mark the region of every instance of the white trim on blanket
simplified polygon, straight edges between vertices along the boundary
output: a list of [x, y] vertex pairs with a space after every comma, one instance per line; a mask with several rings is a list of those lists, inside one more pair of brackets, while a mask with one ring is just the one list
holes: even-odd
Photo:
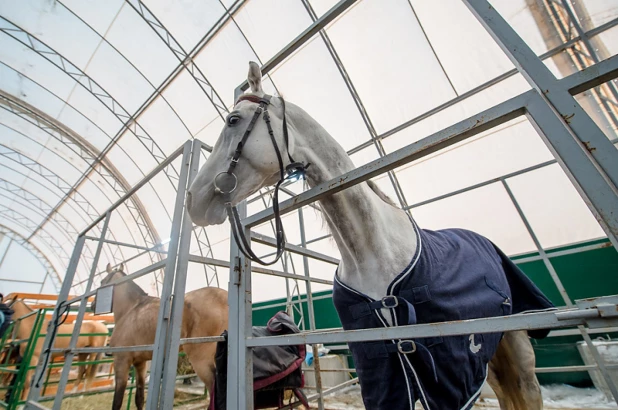
[[465, 410], [479, 397], [483, 387], [486, 382], [488, 375], [488, 364], [486, 364], [486, 368], [485, 377], [483, 382], [480, 386], [477, 392], [473, 395], [472, 395], [468, 401], [460, 410]]
[[420, 257], [422, 250], [422, 241], [419, 229], [413, 218], [410, 215], [410, 219], [413, 225], [417, 241], [417, 245], [413, 259], [409, 267], [406, 272], [401, 275], [395, 282], [391, 282], [388, 288], [390, 290], [387, 294], [392, 295], [392, 290], [406, 277], [410, 274], [416, 265]]

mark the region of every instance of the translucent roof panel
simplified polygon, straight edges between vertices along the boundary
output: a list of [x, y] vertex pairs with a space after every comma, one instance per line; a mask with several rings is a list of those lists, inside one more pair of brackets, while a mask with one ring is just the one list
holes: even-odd
[[[234, 91], [246, 78], [249, 60], [264, 64], [339, 2], [335, 0], [208, 0], [191, 3], [183, 0], [61, 0], [0, 0], [0, 234], [11, 240], [10, 252], [29, 253], [43, 268], [33, 268], [38, 288], [48, 291], [61, 283], [76, 236], [186, 141], [195, 138], [213, 146], [234, 103]], [[366, 164], [531, 89], [528, 83], [461, 0], [359, 0], [274, 67], [263, 80], [265, 91], [293, 102], [310, 114], [348, 151], [356, 166]], [[449, 148], [374, 178], [378, 186], [399, 205], [408, 208], [423, 228], [464, 227], [487, 235], [512, 255], [536, 250], [534, 241], [522, 218], [522, 213], [543, 247], [550, 248], [604, 237], [599, 226], [527, 118], [522, 116]], [[499, 12], [559, 79], [618, 53], [618, 7], [613, 0], [580, 0], [569, 2], [533, 2], [522, 0], [489, 0]], [[127, 269], [134, 272], [162, 257], [142, 249], [156, 245], [164, 248], [170, 239], [180, 164], [179, 158], [118, 208], [110, 222], [108, 240], [134, 244], [138, 249], [106, 243], [97, 269], [129, 259]], [[230, 255], [230, 224], [194, 229], [190, 252], [227, 262]], [[338, 259], [339, 255], [317, 206], [302, 209], [310, 249]], [[618, 126], [604, 106], [601, 91], [611, 92], [607, 84], [575, 98], [614, 143]], [[187, 290], [214, 283], [226, 289], [228, 268], [191, 264]], [[253, 300], [262, 301], [286, 294], [286, 280], [255, 274]], [[87, 243], [73, 286], [83, 290], [96, 244]], [[289, 243], [301, 243], [298, 210], [283, 218]], [[310, 259], [310, 275], [331, 280], [335, 265]], [[295, 254], [272, 268], [304, 275], [302, 257]], [[271, 190], [265, 189], [250, 200], [249, 214], [270, 207]], [[152, 295], [161, 290], [154, 273], [137, 281]], [[308, 189], [303, 183], [288, 184], [281, 200]], [[594, 30], [588, 44], [580, 39], [575, 23], [584, 31]], [[274, 236], [271, 223], [254, 228], [260, 234]], [[272, 254], [273, 248], [262, 244], [254, 248], [261, 254]], [[0, 263], [0, 286], [6, 286], [5, 269]], [[100, 235], [103, 223], [98, 223], [91, 235]]]
[[344, 16], [328, 28], [327, 32], [333, 43], [371, 118], [378, 133], [386, 131], [417, 115], [454, 97], [456, 93], [446, 79], [445, 75], [408, 3], [403, 1], [392, 2], [364, 1], [352, 9]]

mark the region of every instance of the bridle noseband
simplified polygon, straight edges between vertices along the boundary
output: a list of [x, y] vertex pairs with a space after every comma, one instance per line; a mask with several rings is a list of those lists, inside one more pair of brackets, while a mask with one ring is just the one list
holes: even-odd
[[[287, 179], [305, 177], [305, 173], [310, 164], [305, 165], [301, 162], [294, 161], [289, 151], [289, 142], [285, 108], [285, 101], [281, 98], [283, 109], [283, 135], [290, 164], [284, 168], [282, 156], [275, 138], [268, 110], [272, 96], [267, 95], [260, 97], [248, 94], [241, 96], [235, 103], [245, 100], [259, 104], [241, 140], [238, 144], [233, 157], [227, 170], [216, 175], [214, 180], [215, 192], [222, 195], [231, 225], [234, 238], [241, 252], [252, 261], [265, 265], [271, 265], [277, 262], [285, 250], [285, 238], [279, 210], [278, 192], [281, 184]], [[280, 174], [280, 178], [275, 187], [273, 198], [273, 210], [275, 218], [276, 242], [277, 250], [274, 261], [264, 262], [252, 251], [244, 233], [244, 228], [242, 224], [236, 207], [231, 205], [231, 195], [237, 187], [238, 180], [234, 172], [236, 166], [242, 153], [243, 148], [261, 113], [262, 114], [277, 157]]]

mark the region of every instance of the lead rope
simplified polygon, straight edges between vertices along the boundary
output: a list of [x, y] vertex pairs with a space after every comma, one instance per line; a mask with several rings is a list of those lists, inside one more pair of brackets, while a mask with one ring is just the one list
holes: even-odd
[[61, 309], [64, 308], [63, 312], [58, 314], [54, 320], [55, 321], [49, 324], [53, 324], [51, 337], [50, 339], [50, 345], [45, 349], [44, 354], [44, 361], [43, 365], [42, 370], [37, 381], [35, 385], [38, 389], [40, 387], [40, 383], [45, 373], [45, 370], [48, 364], [51, 353], [52, 346], [58, 329], [60, 325], [64, 324], [64, 322], [68, 319], [70, 306], [68, 303], [65, 307], [64, 304], [66, 302], [61, 302], [58, 306], [57, 310], [59, 313]]
[[[266, 123], [269, 135], [275, 151], [279, 165], [280, 179], [276, 185], [273, 197], [273, 211], [275, 215], [276, 244], [277, 252], [274, 259], [270, 262], [266, 262], [261, 259], [251, 250], [250, 246], [242, 232], [244, 228], [242, 224], [236, 207], [232, 207], [230, 202], [226, 202], [226, 207], [231, 223], [233, 235], [242, 253], [251, 260], [266, 266], [274, 264], [280, 259], [285, 249], [285, 238], [279, 210], [279, 203], [278, 196], [280, 185], [285, 179], [284, 169], [281, 154], [276, 141], [272, 127], [269, 113], [266, 105], [264, 103], [263, 112], [263, 117]], [[242, 149], [242, 145], [252, 128], [254, 121], [252, 120], [243, 139], [239, 144], [239, 148]], [[260, 115], [257, 109], [256, 114]], [[258, 115], [254, 115], [255, 120]], [[263, 107], [261, 102], [260, 107]]]
[[[217, 192], [223, 195], [224, 202], [231, 225], [234, 238], [241, 252], [250, 260], [266, 266], [276, 263], [282, 255], [285, 249], [285, 237], [279, 209], [279, 188], [286, 179], [285, 175], [286, 171], [289, 178], [297, 178], [304, 177], [305, 171], [311, 164], [304, 165], [303, 163], [294, 161], [289, 151], [289, 141], [286, 117], [285, 102], [281, 97], [283, 112], [283, 136], [290, 164], [284, 169], [283, 160], [274, 135], [268, 110], [271, 96], [266, 95], [259, 99], [259, 104], [241, 140], [238, 144], [233, 157], [227, 171], [222, 172], [215, 177], [215, 188]], [[233, 172], [237, 164], [245, 144], [261, 112], [265, 122], [277, 157], [280, 174], [280, 178], [275, 187], [273, 198], [273, 210], [275, 218], [276, 242], [277, 251], [274, 260], [266, 262], [261, 259], [252, 251], [249, 243], [243, 233], [244, 229], [237, 210], [231, 203], [231, 194], [237, 187], [237, 178]], [[222, 177], [218, 183], [218, 177]]]

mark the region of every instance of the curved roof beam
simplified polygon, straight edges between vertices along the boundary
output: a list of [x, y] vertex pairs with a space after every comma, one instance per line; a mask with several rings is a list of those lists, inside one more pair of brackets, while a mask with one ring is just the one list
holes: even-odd
[[[100, 152], [84, 138], [63, 124], [22, 100], [0, 90], [0, 104], [8, 106], [10, 111], [37, 126], [64, 144], [90, 164], [99, 156]], [[133, 196], [127, 206], [137, 211], [131, 213], [141, 232], [144, 242], [152, 246], [160, 242], [157, 231], [139, 197]], [[131, 187], [118, 169], [108, 159], [104, 158], [94, 169], [117, 193], [119, 197], [123, 196]], [[38, 228], [39, 229], [51, 218], [54, 213], [51, 209], [46, 219]]]
[[[68, 189], [63, 198], [53, 209], [52, 213], [58, 210], [71, 196], [80, 195], [77, 190], [82, 182], [88, 178], [94, 167], [101, 163], [106, 155], [115, 145], [126, 130], [130, 131], [151, 154], [157, 163], [164, 161], [166, 156], [160, 147], [128, 111], [95, 81], [63, 56], [41, 41], [0, 15], [0, 30], [50, 62], [74, 80], [89, 92], [114, 114], [123, 125], [118, 132], [91, 165], [89, 170], [84, 173], [75, 184]], [[176, 191], [179, 173], [171, 163], [163, 171]], [[161, 242], [155, 230], [153, 246]], [[162, 282], [161, 278], [157, 276], [157, 281]], [[42, 227], [40, 226], [33, 232], [35, 233]], [[93, 219], [99, 216], [94, 214]]]
[[[237, 0], [228, 8], [226, 8], [227, 12], [223, 15], [192, 49], [187, 53], [185, 58], [180, 63], [151, 95], [135, 113], [133, 118], [138, 118], [163, 92], [183, 71], [187, 66], [192, 67], [192, 61], [202, 50], [219, 32], [245, 4], [247, 0]], [[167, 34], [169, 30], [164, 29]], [[212, 88], [209, 82], [208, 87]], [[143, 17], [142, 13], [137, 12]]]
[[189, 55], [174, 37], [147, 7], [141, 0], [125, 0], [144, 20], [153, 30], [157, 35], [168, 47], [197, 84], [207, 97], [223, 121], [229, 112], [224, 102], [198, 66], [194, 63], [193, 58], [189, 58]]
[[[25, 189], [7, 180], [0, 178], [0, 189], [13, 195], [9, 198], [25, 207], [45, 218], [46, 212], [53, 208], [52, 206], [32, 192]], [[53, 223], [59, 230], [65, 234], [68, 241], [73, 241], [79, 232], [74, 225], [70, 222], [60, 213], [55, 213], [53, 217]], [[103, 248], [107, 258], [116, 261], [116, 253], [112, 247], [108, 245], [109, 249]], [[93, 259], [93, 253], [89, 246], [85, 246], [86, 251], [91, 259]], [[5, 194], [0, 194], [8, 198]], [[120, 260], [124, 260], [123, 256]]]
[[[52, 235], [50, 235], [45, 231], [40, 231], [38, 236], [51, 250], [58, 258], [58, 260], [61, 264], [62, 269], [67, 269], [70, 257], [69, 253], [64, 249]], [[5, 218], [14, 223], [28, 230], [32, 229], [36, 224], [25, 215], [15, 210], [0, 204], [0, 216]], [[28, 240], [29, 244], [33, 241]]]
[[33, 254], [41, 263], [45, 268], [47, 276], [51, 279], [56, 290], [59, 292], [62, 281], [62, 279], [54, 267], [44, 253], [39, 250], [36, 246], [29, 242], [22, 236], [20, 234], [5, 226], [0, 224], [0, 232], [21, 245]]
[[[48, 182], [55, 185], [61, 192], [65, 191], [69, 185], [66, 181], [49, 169], [36, 162], [25, 154], [13, 150], [13, 149], [0, 144], [0, 156], [4, 157], [14, 162], [23, 166], [29, 170], [35, 173]], [[93, 219], [100, 215], [94, 213], [94, 209], [81, 193], [75, 191], [71, 200], [88, 216]], [[35, 224], [34, 226], [25, 226], [32, 231], [27, 240], [31, 240], [35, 236], [34, 229], [38, 229], [36, 233], [42, 238], [49, 242], [53, 239], [46, 231]], [[54, 243], [49, 245], [53, 247], [57, 247]], [[87, 246], [89, 254], [92, 253]], [[113, 251], [111, 255], [116, 255]], [[88, 254], [84, 256], [90, 257]]]
[[[73, 79], [102, 103], [123, 125], [117, 133], [95, 160], [91, 168], [97, 165], [116, 144], [125, 131], [130, 131], [151, 154], [157, 163], [161, 163], [167, 157], [160, 147], [136, 120], [134, 115], [129, 114], [120, 103], [116, 100], [102, 87], [84, 72], [72, 64], [69, 60], [29, 33], [14, 24], [5, 18], [0, 16], [1, 25], [0, 30], [50, 62]], [[179, 174], [174, 166], [170, 165], [164, 171], [175, 190]], [[88, 170], [69, 191], [59, 205], [59, 207], [89, 174], [92, 170]]]

